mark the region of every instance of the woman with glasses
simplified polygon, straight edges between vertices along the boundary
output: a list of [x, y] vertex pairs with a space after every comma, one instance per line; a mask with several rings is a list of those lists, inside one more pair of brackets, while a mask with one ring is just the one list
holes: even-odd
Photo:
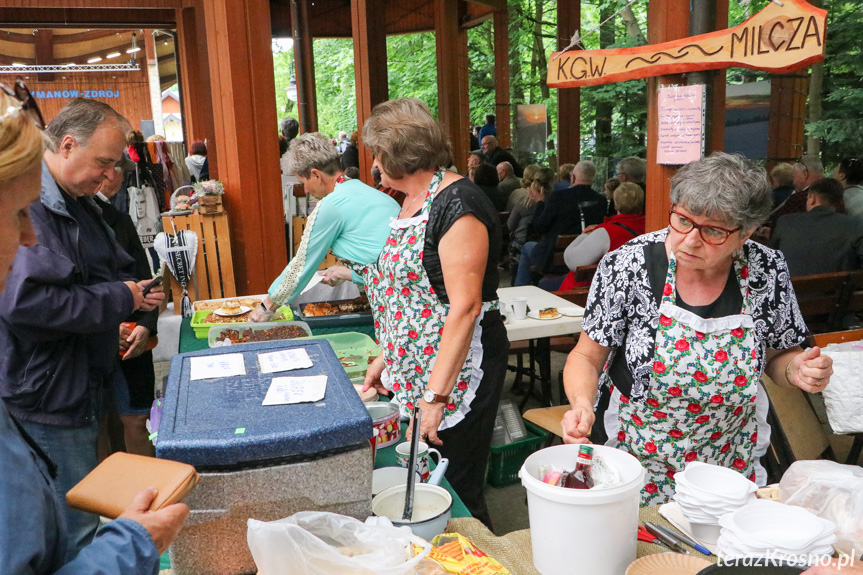
[[782, 255], [748, 239], [771, 210], [772, 197], [765, 171], [739, 156], [717, 153], [682, 167], [672, 179], [669, 228], [641, 236], [603, 257], [590, 290], [580, 341], [567, 360], [563, 378], [571, 408], [562, 421], [565, 442], [586, 443], [595, 419], [593, 408], [598, 388], [607, 385], [613, 394], [604, 421], [610, 444], [635, 455], [648, 471], [648, 480], [642, 492], [642, 505], [665, 503], [674, 493], [674, 474], [694, 460], [728, 467], [763, 485], [767, 475], [757, 462], [769, 444], [769, 428], [766, 423], [767, 399], [758, 382], [765, 371], [778, 385], [822, 392], [832, 373], [832, 361], [817, 348], [801, 349], [806, 332]]

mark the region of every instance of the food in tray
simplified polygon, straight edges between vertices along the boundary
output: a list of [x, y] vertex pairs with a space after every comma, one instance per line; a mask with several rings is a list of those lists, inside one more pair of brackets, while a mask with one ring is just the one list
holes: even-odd
[[224, 313], [238, 313], [241, 307], [240, 301], [236, 300], [228, 300], [223, 302], [221, 308]]
[[327, 303], [329, 302], [309, 303], [305, 305], [302, 312], [305, 317], [313, 317], [334, 315], [350, 313], [367, 312], [372, 309], [366, 295], [362, 295], [356, 298], [339, 302]]
[[250, 328], [241, 331], [233, 329], [225, 329], [217, 336], [216, 341], [223, 341], [228, 338], [233, 344], [242, 343], [272, 341], [277, 340], [292, 339], [302, 337], [307, 337], [308, 333], [301, 327], [294, 325], [280, 326], [262, 330], [255, 331]]
[[[193, 304], [195, 311], [213, 311], [223, 307], [224, 301], [198, 301]], [[253, 309], [259, 305], [263, 301], [259, 298], [243, 298], [239, 300], [239, 305], [249, 307]]]
[[539, 311], [539, 319], [549, 319], [557, 317], [559, 313], [556, 307], [549, 307]]
[[[209, 313], [204, 319], [202, 323], [207, 324], [243, 323], [247, 323], [251, 310], [244, 313], [228, 316], [221, 316], [214, 312]], [[284, 319], [284, 315], [283, 311], [278, 311], [269, 321], [279, 321]]]

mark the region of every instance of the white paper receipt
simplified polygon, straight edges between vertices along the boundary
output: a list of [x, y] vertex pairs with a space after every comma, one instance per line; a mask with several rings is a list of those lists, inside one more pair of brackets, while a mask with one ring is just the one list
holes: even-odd
[[271, 373], [312, 367], [313, 363], [308, 354], [304, 348], [293, 348], [281, 350], [274, 352], [258, 354], [258, 360], [260, 365], [261, 373]]
[[244, 362], [242, 354], [226, 354], [222, 355], [217, 355], [197, 357], [190, 358], [190, 380], [195, 380], [228, 377], [246, 374]]
[[327, 378], [326, 374], [317, 376], [295, 377], [274, 377], [261, 405], [279, 405], [321, 401], [325, 397]]

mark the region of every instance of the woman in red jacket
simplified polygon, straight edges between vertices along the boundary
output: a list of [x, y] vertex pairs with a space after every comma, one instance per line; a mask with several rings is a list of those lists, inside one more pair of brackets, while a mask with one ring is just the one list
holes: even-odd
[[588, 233], [581, 234], [565, 250], [564, 259], [570, 271], [565, 277], [559, 289], [568, 290], [579, 287], [574, 278], [574, 271], [577, 267], [597, 264], [605, 254], [618, 248], [631, 239], [645, 233], [645, 220], [644, 211], [645, 193], [636, 183], [626, 182], [616, 188], [613, 197], [618, 214], [606, 219], [604, 223], [597, 226]]

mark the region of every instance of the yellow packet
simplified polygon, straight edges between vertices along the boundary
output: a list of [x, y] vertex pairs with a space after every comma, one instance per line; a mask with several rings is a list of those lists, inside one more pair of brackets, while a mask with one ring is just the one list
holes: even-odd
[[433, 560], [448, 573], [459, 575], [509, 575], [509, 571], [493, 558], [488, 556], [465, 537], [456, 533], [437, 535], [432, 541], [432, 548], [427, 558]]

